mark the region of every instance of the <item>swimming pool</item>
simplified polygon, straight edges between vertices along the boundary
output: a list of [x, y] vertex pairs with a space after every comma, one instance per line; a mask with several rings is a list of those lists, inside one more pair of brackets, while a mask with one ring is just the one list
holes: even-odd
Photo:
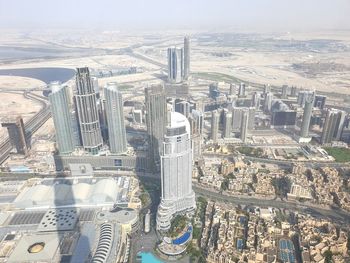
[[138, 261], [141, 260], [141, 263], [163, 263], [163, 262], [157, 259], [152, 253], [148, 252], [140, 252], [138, 255]]

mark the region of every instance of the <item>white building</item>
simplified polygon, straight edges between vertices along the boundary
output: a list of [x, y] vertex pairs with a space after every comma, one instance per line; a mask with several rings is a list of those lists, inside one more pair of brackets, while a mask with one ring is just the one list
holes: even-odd
[[160, 204], [158, 208], [157, 219], [157, 230], [168, 230], [171, 224], [171, 220], [175, 214], [194, 210], [195, 206], [195, 195], [192, 189], [192, 154], [190, 132], [190, 126], [189, 122], [185, 116], [176, 112], [171, 112], [169, 122], [166, 128], [166, 132], [163, 143], [163, 149], [161, 157], [161, 172], [162, 194]]

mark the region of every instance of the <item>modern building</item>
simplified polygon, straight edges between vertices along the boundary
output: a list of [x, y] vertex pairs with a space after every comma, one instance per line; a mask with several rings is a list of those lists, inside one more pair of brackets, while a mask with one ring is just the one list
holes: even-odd
[[209, 97], [212, 99], [217, 99], [220, 95], [219, 86], [218, 88], [218, 83], [211, 83], [209, 86]]
[[192, 146], [193, 154], [193, 160], [196, 161], [200, 159], [202, 155], [202, 149], [203, 129], [204, 117], [202, 112], [198, 110], [192, 110], [189, 120], [191, 129]]
[[271, 124], [271, 128], [292, 128], [295, 126], [296, 120], [296, 116], [297, 112], [293, 110], [286, 110], [284, 111], [275, 111], [272, 113]]
[[238, 97], [245, 97], [246, 93], [246, 88], [245, 83], [240, 83], [238, 91]]
[[217, 142], [218, 137], [219, 125], [220, 117], [220, 113], [216, 110], [214, 111], [212, 111], [211, 128], [211, 138], [215, 144], [216, 140]]
[[265, 95], [270, 92], [271, 92], [271, 86], [269, 85], [264, 85], [263, 91], [264, 95]]
[[100, 90], [98, 82], [98, 78], [96, 77], [91, 77], [93, 85], [94, 90], [96, 94], [97, 98], [100, 98]]
[[183, 76], [184, 80], [188, 80], [190, 73], [190, 40], [188, 36], [185, 36], [184, 38], [184, 42], [183, 59], [184, 69]]
[[301, 127], [300, 133], [300, 137], [305, 138], [309, 137], [309, 130], [312, 113], [315, 97], [315, 93], [313, 92], [311, 93], [306, 93], [303, 98], [302, 100], [304, 105], [304, 110]]
[[160, 149], [164, 137], [167, 120], [167, 112], [166, 97], [164, 87], [160, 85], [156, 85], [145, 88], [145, 93], [146, 115], [146, 120], [147, 130], [149, 138], [149, 148], [151, 160], [155, 170], [159, 170], [160, 162]]
[[272, 92], [267, 92], [265, 95], [264, 107], [264, 111], [266, 112], [270, 112], [272, 107], [273, 99], [274, 97]]
[[232, 83], [230, 85], [230, 90], [229, 95], [235, 95], [236, 93], [236, 85]]
[[22, 117], [17, 117], [16, 120], [12, 121], [3, 122], [1, 127], [5, 127], [7, 128], [11, 144], [16, 148], [16, 152], [19, 154], [27, 155], [28, 153], [28, 149], [26, 137], [25, 129]]
[[261, 94], [257, 92], [254, 92], [252, 95], [251, 103], [251, 107], [253, 107], [258, 110], [260, 107], [261, 98]]
[[195, 209], [195, 195], [192, 189], [192, 156], [190, 132], [190, 126], [189, 122], [185, 116], [176, 112], [171, 112], [169, 122], [166, 128], [166, 133], [164, 137], [162, 154], [161, 157], [161, 181], [162, 189], [161, 200], [157, 214], [157, 229], [167, 231], [171, 225], [171, 220], [176, 214], [181, 213], [190, 212]]
[[291, 128], [295, 126], [297, 113], [295, 110], [291, 110], [287, 104], [280, 100], [278, 100], [273, 103], [272, 109], [271, 122], [271, 128]]
[[296, 97], [297, 92], [297, 88], [294, 86], [291, 87], [291, 91], [290, 94], [291, 92], [291, 97]]
[[225, 111], [224, 118], [224, 123], [223, 134], [223, 138], [227, 138], [231, 137], [232, 123], [232, 113], [228, 111]]
[[183, 80], [184, 73], [183, 54], [183, 49], [181, 48], [171, 47], [173, 48], [168, 48], [168, 81], [171, 83], [181, 83]]
[[86, 67], [84, 68], [78, 68], [76, 78], [76, 89], [75, 100], [80, 131], [82, 143], [84, 149], [92, 154], [97, 154], [101, 148], [103, 144], [100, 125], [98, 110], [97, 105], [97, 99], [93, 84], [90, 75], [89, 69]]
[[105, 108], [107, 120], [108, 130], [108, 140], [111, 154], [119, 154], [127, 151], [127, 145], [126, 132], [124, 123], [123, 104], [122, 95], [119, 91], [116, 83], [108, 83], [104, 91], [104, 94], [106, 102]]
[[190, 114], [191, 106], [189, 102], [185, 100], [177, 99], [175, 101], [175, 111], [180, 113], [184, 115], [188, 118]]
[[249, 112], [250, 111], [247, 110], [243, 111], [242, 120], [242, 122], [240, 132], [240, 138], [244, 143], [246, 142], [249, 126]]
[[287, 99], [288, 95], [288, 91], [289, 89], [288, 85], [283, 85], [282, 87], [281, 98], [283, 99]]
[[321, 143], [324, 144], [330, 143], [333, 141], [337, 141], [341, 139], [345, 121], [346, 113], [343, 111], [335, 109], [328, 109], [327, 112], [326, 118], [321, 138]]
[[52, 93], [49, 96], [51, 107], [52, 117], [54, 122], [56, 139], [57, 144], [60, 154], [69, 154], [73, 152], [77, 144], [75, 135], [75, 131], [73, 125], [72, 112], [69, 105], [68, 92], [68, 86], [64, 86], [59, 82], [51, 82], [50, 85]]
[[143, 123], [143, 113], [142, 109], [133, 109], [132, 112], [133, 117], [133, 121], [136, 123], [141, 124]]
[[248, 123], [248, 129], [251, 130], [254, 128], [255, 116], [255, 108], [253, 107], [233, 107], [232, 112], [232, 131], [237, 132], [238, 132], [241, 130], [242, 118], [244, 112], [247, 111], [249, 120]]
[[302, 107], [306, 106], [305, 105], [305, 101], [306, 103], [307, 98], [314, 96], [315, 96], [315, 92], [311, 90], [303, 90], [299, 91], [297, 99], [297, 103]]
[[315, 107], [322, 110], [323, 109], [324, 109], [326, 102], [327, 97], [325, 96], [320, 95], [316, 95], [315, 97], [314, 106]]

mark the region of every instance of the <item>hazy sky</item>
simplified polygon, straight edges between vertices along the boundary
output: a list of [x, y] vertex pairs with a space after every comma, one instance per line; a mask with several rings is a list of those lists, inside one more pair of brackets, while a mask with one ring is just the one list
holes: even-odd
[[46, 28], [57, 27], [103, 27], [113, 29], [141, 28], [148, 29], [180, 28], [191, 29], [199, 29], [227, 27], [243, 29], [269, 29], [273, 30], [304, 29], [350, 29], [350, 0], [93, 0], [0, 0], [0, 27], [12, 27], [16, 28], [31, 27], [42, 27]]

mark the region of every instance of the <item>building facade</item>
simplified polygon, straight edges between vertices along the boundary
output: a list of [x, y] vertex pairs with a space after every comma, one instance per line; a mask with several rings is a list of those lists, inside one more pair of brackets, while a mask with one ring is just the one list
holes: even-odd
[[93, 83], [90, 76], [89, 70], [86, 66], [85, 68], [78, 68], [76, 78], [76, 89], [75, 100], [80, 131], [83, 149], [93, 154], [97, 154], [101, 148], [103, 144], [102, 136], [101, 133], [99, 117], [97, 105], [97, 99]]
[[327, 112], [325, 123], [323, 127], [323, 130], [321, 138], [321, 143], [324, 144], [330, 143], [333, 141], [337, 141], [341, 139], [341, 137], [343, 130], [345, 121], [346, 113], [346, 112], [340, 110], [334, 109], [328, 109]]
[[77, 144], [73, 124], [73, 117], [72, 112], [69, 105], [68, 92], [68, 86], [64, 86], [58, 82], [50, 82], [51, 94], [49, 95], [49, 99], [51, 106], [52, 117], [54, 122], [56, 139], [57, 144], [60, 154], [68, 154], [73, 152]]
[[183, 49], [181, 48], [171, 47], [173, 48], [168, 48], [168, 81], [171, 83], [181, 83], [183, 80], [184, 72], [183, 53]]
[[184, 37], [184, 56], [183, 60], [184, 66], [184, 72], [183, 76], [184, 80], [188, 80], [190, 73], [190, 40], [188, 36]]
[[111, 154], [119, 154], [127, 151], [127, 143], [125, 126], [124, 122], [123, 105], [122, 95], [119, 91], [116, 83], [108, 83], [104, 91], [105, 98], [106, 102], [105, 108], [107, 120], [108, 132], [108, 140]]
[[149, 139], [149, 146], [150, 158], [154, 166], [155, 170], [159, 170], [160, 164], [160, 147], [162, 143], [164, 137], [167, 117], [167, 112], [166, 97], [164, 87], [160, 85], [156, 86], [150, 86], [145, 89], [146, 118], [146, 122]]
[[216, 141], [217, 143], [219, 127], [220, 117], [220, 113], [216, 110], [214, 111], [212, 111], [211, 126], [211, 138], [215, 144]]
[[304, 106], [304, 110], [301, 127], [300, 133], [300, 137], [305, 138], [307, 138], [309, 135], [309, 130], [312, 113], [312, 111], [314, 103], [315, 96], [314, 92], [310, 93], [304, 93], [306, 94], [303, 98]]
[[165, 231], [169, 229], [171, 225], [171, 219], [177, 214], [195, 210], [195, 195], [192, 189], [192, 155], [190, 131], [190, 126], [189, 122], [185, 116], [176, 112], [170, 112], [170, 119], [166, 129], [166, 133], [164, 137], [163, 148], [161, 158], [161, 181], [162, 189], [161, 200], [157, 214], [157, 229]]

